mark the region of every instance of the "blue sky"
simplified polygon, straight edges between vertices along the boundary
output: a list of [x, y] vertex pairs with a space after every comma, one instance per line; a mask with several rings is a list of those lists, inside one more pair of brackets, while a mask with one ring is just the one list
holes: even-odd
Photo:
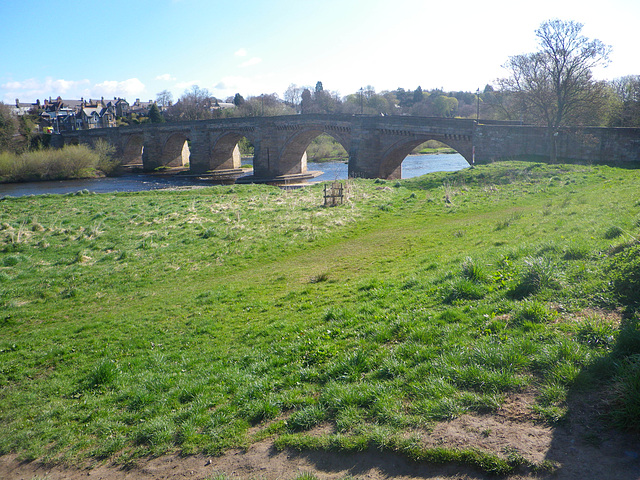
[[536, 50], [535, 31], [542, 21], [553, 18], [579, 21], [585, 25], [583, 33], [613, 46], [610, 67], [596, 72], [598, 78], [611, 79], [626, 75], [640, 75], [640, 0], [538, 0], [529, 3], [510, 0], [323, 0], [107, 0], [82, 1], [60, 0], [1, 0], [0, 5], [0, 100], [9, 103], [18, 98], [25, 103], [50, 97], [77, 98], [124, 97], [131, 101], [155, 99], [158, 92], [169, 89], [176, 99], [193, 84], [223, 99], [239, 91], [245, 97], [273, 92], [282, 97], [289, 84], [313, 87], [320, 80], [327, 89], [344, 96], [370, 84], [378, 91], [394, 89], [398, 87], [474, 91], [508, 74], [501, 67], [509, 56]]

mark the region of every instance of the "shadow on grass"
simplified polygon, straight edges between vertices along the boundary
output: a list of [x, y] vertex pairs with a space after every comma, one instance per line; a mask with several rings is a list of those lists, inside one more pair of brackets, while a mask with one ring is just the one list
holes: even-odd
[[612, 290], [624, 308], [624, 315], [615, 344], [608, 355], [595, 362], [581, 372], [569, 393], [567, 413], [555, 430], [552, 443], [546, 458], [561, 465], [558, 478], [601, 478], [627, 480], [636, 479], [640, 477], [640, 245], [634, 241], [612, 257], [607, 271]]

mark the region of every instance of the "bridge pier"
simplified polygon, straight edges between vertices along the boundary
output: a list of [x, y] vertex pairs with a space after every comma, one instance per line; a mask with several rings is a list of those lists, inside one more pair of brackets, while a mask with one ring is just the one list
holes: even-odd
[[161, 166], [162, 166], [163, 150], [163, 144], [161, 132], [154, 130], [152, 131], [145, 131], [143, 139], [144, 147], [142, 157], [143, 170], [147, 172], [152, 171]]

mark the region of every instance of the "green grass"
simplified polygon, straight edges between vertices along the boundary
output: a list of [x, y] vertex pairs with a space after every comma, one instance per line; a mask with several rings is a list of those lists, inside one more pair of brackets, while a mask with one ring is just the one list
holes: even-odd
[[[287, 192], [268, 186], [228, 186], [176, 192], [55, 195], [0, 200], [0, 454], [15, 452], [20, 458], [69, 463], [101, 458], [123, 463], [144, 455], [218, 453], [272, 436], [278, 447], [351, 451], [372, 448], [398, 452], [418, 461], [467, 464], [494, 473], [512, 472], [523, 465], [522, 457], [475, 450], [428, 449], [408, 435], [465, 413], [492, 414], [513, 393], [527, 389], [538, 393], [532, 412], [551, 424], [565, 418], [568, 394], [577, 389], [594, 388], [610, 392], [608, 417], [615, 426], [637, 425], [640, 416], [637, 355], [640, 351], [640, 320], [638, 316], [638, 174], [635, 170], [513, 162], [399, 181], [391, 189], [369, 180], [349, 181], [349, 201], [340, 207], [322, 208], [322, 186]], [[621, 325], [597, 312], [624, 311]], [[613, 237], [612, 224], [624, 233]]]

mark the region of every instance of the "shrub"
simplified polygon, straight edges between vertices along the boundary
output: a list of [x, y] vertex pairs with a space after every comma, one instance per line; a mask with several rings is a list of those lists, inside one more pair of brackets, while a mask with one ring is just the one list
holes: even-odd
[[13, 182], [43, 180], [51, 180], [87, 177], [93, 175], [96, 169], [103, 170], [108, 174], [112, 169], [114, 160], [112, 160], [113, 148], [105, 142], [98, 142], [95, 150], [83, 145], [67, 146], [61, 149], [45, 149], [26, 152], [20, 155], [4, 153], [0, 157], [0, 181]]
[[114, 171], [120, 164], [120, 160], [114, 157], [116, 150], [114, 146], [102, 139], [98, 139], [93, 146], [93, 151], [98, 155], [96, 168], [106, 175], [108, 175]]

